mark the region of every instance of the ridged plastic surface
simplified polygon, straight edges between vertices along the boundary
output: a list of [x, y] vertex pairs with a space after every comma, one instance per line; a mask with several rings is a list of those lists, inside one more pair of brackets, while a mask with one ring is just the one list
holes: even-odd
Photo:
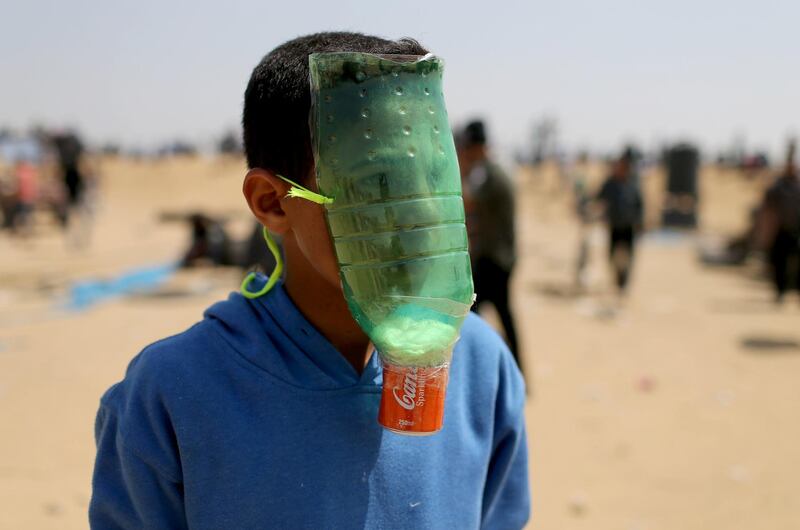
[[335, 200], [325, 209], [340, 268], [342, 281], [351, 312], [385, 359], [400, 365], [431, 366], [447, 362], [462, 323], [472, 301], [473, 292], [459, 170], [442, 92], [442, 63], [438, 58], [384, 57], [357, 53], [311, 54], [312, 109], [311, 124], [319, 192]]

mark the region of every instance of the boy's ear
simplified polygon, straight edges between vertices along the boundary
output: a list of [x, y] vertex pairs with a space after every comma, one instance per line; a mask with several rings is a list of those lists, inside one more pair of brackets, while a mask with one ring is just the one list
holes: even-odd
[[245, 177], [243, 185], [243, 193], [252, 212], [258, 220], [272, 232], [278, 234], [285, 234], [289, 228], [289, 220], [281, 205], [281, 201], [289, 190], [289, 184], [277, 177], [271, 171], [260, 168], [253, 168], [248, 171]]

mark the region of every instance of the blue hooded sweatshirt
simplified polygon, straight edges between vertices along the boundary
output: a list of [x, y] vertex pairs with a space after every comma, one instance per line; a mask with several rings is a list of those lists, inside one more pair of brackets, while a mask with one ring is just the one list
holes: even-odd
[[304, 317], [279, 283], [269, 294], [251, 301], [237, 293], [207, 309], [203, 320], [185, 332], [149, 346], [131, 362], [123, 381], [110, 388], [102, 398], [96, 422], [97, 452], [89, 517], [93, 529], [362, 529], [519, 529], [529, 517], [526, 443], [523, 412], [525, 393], [521, 375], [503, 341], [478, 317], [469, 314], [454, 352], [446, 400], [444, 428], [433, 436], [415, 437], [389, 432], [376, 423], [382, 383], [382, 366], [374, 353], [361, 376]]

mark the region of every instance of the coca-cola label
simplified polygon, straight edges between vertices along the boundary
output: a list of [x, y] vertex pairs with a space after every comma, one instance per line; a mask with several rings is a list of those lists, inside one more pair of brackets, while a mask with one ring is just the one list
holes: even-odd
[[447, 381], [447, 367], [400, 367], [384, 364], [384, 382], [379, 411], [379, 422], [384, 426], [395, 431], [428, 434], [438, 431], [442, 427]]
[[403, 408], [407, 410], [413, 410], [416, 406], [417, 384], [418, 386], [417, 375], [417, 368], [413, 368], [407, 372], [403, 381], [402, 395], [398, 395], [399, 386], [392, 389], [392, 393], [396, 402]]

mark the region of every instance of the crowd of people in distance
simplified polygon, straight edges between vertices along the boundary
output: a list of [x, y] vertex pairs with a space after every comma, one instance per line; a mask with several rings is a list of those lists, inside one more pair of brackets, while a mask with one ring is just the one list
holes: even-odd
[[66, 233], [71, 247], [82, 248], [89, 244], [92, 207], [97, 183], [97, 174], [78, 135], [72, 132], [42, 133], [19, 142], [4, 142], [0, 155], [0, 229], [20, 238], [29, 238], [35, 232], [37, 212], [47, 213]]

